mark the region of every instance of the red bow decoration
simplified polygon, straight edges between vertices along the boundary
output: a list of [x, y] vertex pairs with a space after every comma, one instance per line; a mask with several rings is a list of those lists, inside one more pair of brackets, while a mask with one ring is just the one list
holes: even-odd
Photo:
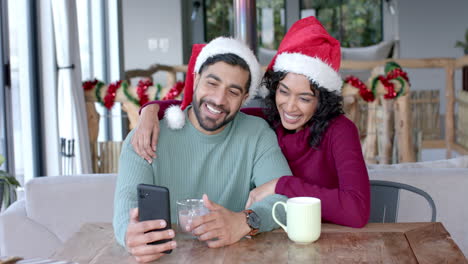
[[[374, 78], [372, 82], [372, 90], [375, 91], [377, 81], [380, 81], [387, 91], [387, 92], [384, 96], [385, 99], [393, 99], [399, 96], [403, 93], [405, 86], [404, 80], [409, 83], [409, 79], [407, 73], [402, 70], [400, 65], [394, 62], [388, 62], [385, 66], [385, 70], [386, 76], [380, 75]], [[400, 91], [396, 92], [395, 89], [395, 84], [390, 80], [396, 80], [400, 82], [401, 86]]]

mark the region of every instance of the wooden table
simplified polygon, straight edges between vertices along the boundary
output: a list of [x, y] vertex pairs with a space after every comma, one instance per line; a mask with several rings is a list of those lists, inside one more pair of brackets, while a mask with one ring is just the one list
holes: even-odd
[[51, 260], [47, 259], [37, 258], [32, 258], [24, 259], [20, 257], [12, 257], [0, 256], [0, 264], [77, 264], [76, 262], [62, 261]]
[[[386, 224], [372, 223], [361, 229], [356, 229], [330, 224], [323, 224], [321, 236], [317, 242], [307, 245], [297, 245], [290, 241], [282, 230], [276, 230], [272, 232], [263, 233], [251, 239], [243, 239], [234, 245], [217, 249], [209, 249], [205, 243], [194, 239], [176, 237], [178, 247], [170, 254], [159, 259], [158, 263], [306, 263], [458, 263], [468, 263], [465, 257], [441, 223], [396, 223]], [[136, 263], [132, 257], [120, 246], [115, 241], [111, 223], [90, 223], [85, 225], [58, 251], [50, 258], [87, 263], [111, 264], [118, 263]]]

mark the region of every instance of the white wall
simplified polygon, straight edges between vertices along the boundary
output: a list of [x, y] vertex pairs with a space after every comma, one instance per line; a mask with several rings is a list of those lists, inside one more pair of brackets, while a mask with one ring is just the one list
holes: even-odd
[[401, 43], [401, 57], [424, 58], [430, 56], [453, 57], [463, 56], [462, 49], [453, 47], [456, 40], [463, 40], [465, 32], [468, 27], [468, 1], [464, 0], [447, 0], [443, 1], [437, 0], [411, 0], [413, 1], [398, 0], [399, 12], [399, 28]]
[[[169, 1], [165, 0], [122, 0], [123, 24], [124, 50], [125, 65], [123, 69], [127, 70], [139, 68], [144, 69], [153, 64], [179, 65], [183, 63], [182, 9], [181, 4], [181, 0], [173, 0]], [[161, 73], [156, 75], [155, 81], [165, 85], [165, 75]]]
[[[410, 1], [398, 0], [399, 18], [398, 24], [400, 37], [400, 58], [407, 58], [459, 57], [463, 55], [463, 49], [454, 47], [456, 40], [464, 40], [465, 32], [468, 28], [468, 1], [464, 0], [414, 0]], [[440, 89], [442, 95], [445, 84], [445, 70], [430, 69], [428, 70], [408, 70], [411, 79], [412, 89], [419, 90]], [[461, 70], [456, 73], [456, 89], [461, 89]], [[443, 102], [442, 112], [445, 113], [445, 99]]]

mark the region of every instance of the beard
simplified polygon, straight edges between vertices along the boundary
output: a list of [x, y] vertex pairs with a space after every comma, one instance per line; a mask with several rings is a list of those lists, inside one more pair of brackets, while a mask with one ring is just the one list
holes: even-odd
[[[214, 103], [206, 99], [202, 99], [198, 101], [194, 93], [192, 104], [195, 115], [200, 127], [207, 131], [213, 132], [223, 127], [233, 120], [235, 116], [235, 114], [231, 115], [230, 111], [229, 111], [222, 106], [214, 104]], [[207, 117], [203, 117], [201, 113], [200, 108], [206, 103], [208, 103], [212, 105], [216, 106], [216, 108], [221, 109], [225, 114], [225, 116], [223, 120], [218, 120]]]

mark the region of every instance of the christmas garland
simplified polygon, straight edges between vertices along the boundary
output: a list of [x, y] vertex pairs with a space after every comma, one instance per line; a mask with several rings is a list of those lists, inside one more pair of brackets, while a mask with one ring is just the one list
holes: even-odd
[[96, 86], [97, 85], [99, 81], [97, 79], [93, 79], [95, 80], [85, 81], [82, 86], [85, 91], [93, 89], [95, 85]]
[[96, 87], [95, 92], [95, 96], [98, 102], [102, 104], [103, 104], [102, 99], [100, 95], [100, 91], [101, 89], [104, 85], [104, 83], [96, 79], [92, 80], [91, 80], [83, 82], [82, 86], [85, 91], [87, 91], [91, 90], [95, 87]]
[[109, 110], [112, 108], [115, 102], [115, 99], [118, 88], [120, 87], [123, 81], [121, 80], [115, 82], [110, 84], [108, 87], [107, 92], [104, 98], [104, 102], [103, 103], [105, 107]]
[[104, 83], [100, 81], [98, 81], [96, 85], [95, 91], [95, 95], [97, 99], [97, 100], [100, 104], [104, 104], [103, 103], [101, 96], [101, 89], [104, 85]]
[[140, 99], [138, 103], [139, 103], [140, 106], [143, 105], [149, 101], [149, 98], [146, 92], [148, 88], [149, 87], [153, 85], [153, 82], [150, 80], [140, 80], [137, 85], [137, 89], [136, 90], [137, 94]]
[[359, 93], [363, 100], [364, 100], [367, 102], [371, 102], [375, 100], [375, 96], [373, 91], [370, 91], [367, 87], [361, 80], [356, 77], [351, 75], [346, 78], [344, 82], [349, 84], [354, 87], [359, 89]]
[[[385, 99], [392, 99], [396, 98], [400, 96], [404, 93], [405, 85], [405, 81], [409, 83], [409, 79], [407, 73], [402, 70], [400, 65], [395, 62], [388, 62], [385, 66], [385, 76], [383, 75], [376, 76], [371, 83], [371, 90], [369, 90], [365, 84], [360, 80], [356, 77], [351, 75], [346, 78], [344, 82], [349, 84], [354, 87], [359, 89], [359, 94], [365, 101], [370, 102], [374, 101], [376, 97], [376, 91], [377, 83], [380, 81], [387, 91], [387, 93], [383, 95]], [[391, 80], [395, 80], [399, 82], [402, 88], [397, 92], [395, 90], [395, 85]]]
[[[98, 102], [102, 105], [108, 109], [112, 108], [115, 102], [115, 98], [118, 90], [121, 86], [123, 89], [123, 91], [127, 99], [132, 102], [138, 106], [142, 106], [149, 101], [149, 97], [147, 93], [148, 88], [154, 84], [149, 80], [139, 80], [136, 90], [139, 99], [132, 96], [128, 90], [129, 86], [128, 82], [120, 80], [110, 84], [107, 89], [106, 94], [102, 100], [101, 93], [101, 89], [106, 84], [96, 79], [92, 80], [83, 82], [82, 86], [85, 91], [89, 91], [95, 88], [95, 96]], [[156, 84], [157, 92], [156, 92], [154, 100], [159, 100], [162, 87], [160, 84]]]
[[[407, 73], [402, 70], [400, 65], [395, 62], [388, 62], [385, 66], [385, 75], [380, 75], [376, 77], [372, 80], [372, 90], [375, 95], [375, 91], [377, 84], [377, 82], [380, 81], [387, 91], [387, 92], [384, 96], [385, 99], [392, 99], [396, 98], [400, 96], [404, 93], [405, 85], [405, 81], [409, 83], [409, 79]], [[396, 80], [401, 84], [401, 88], [397, 93], [395, 90], [395, 84], [390, 80]]]
[[164, 97], [162, 100], [168, 100], [175, 99], [182, 91], [184, 87], [185, 83], [179, 81], [172, 87]]
[[[124, 93], [128, 100], [138, 106], [141, 106], [145, 104], [149, 101], [149, 98], [146, 92], [149, 87], [154, 85], [153, 84], [151, 80], [140, 80], [137, 85], [136, 92], [138, 96], [139, 100], [131, 95], [128, 89], [128, 84], [122, 85]], [[156, 92], [154, 100], [158, 100], [160, 96], [160, 93], [162, 89], [162, 87], [160, 84], [156, 84], [157, 92]]]

